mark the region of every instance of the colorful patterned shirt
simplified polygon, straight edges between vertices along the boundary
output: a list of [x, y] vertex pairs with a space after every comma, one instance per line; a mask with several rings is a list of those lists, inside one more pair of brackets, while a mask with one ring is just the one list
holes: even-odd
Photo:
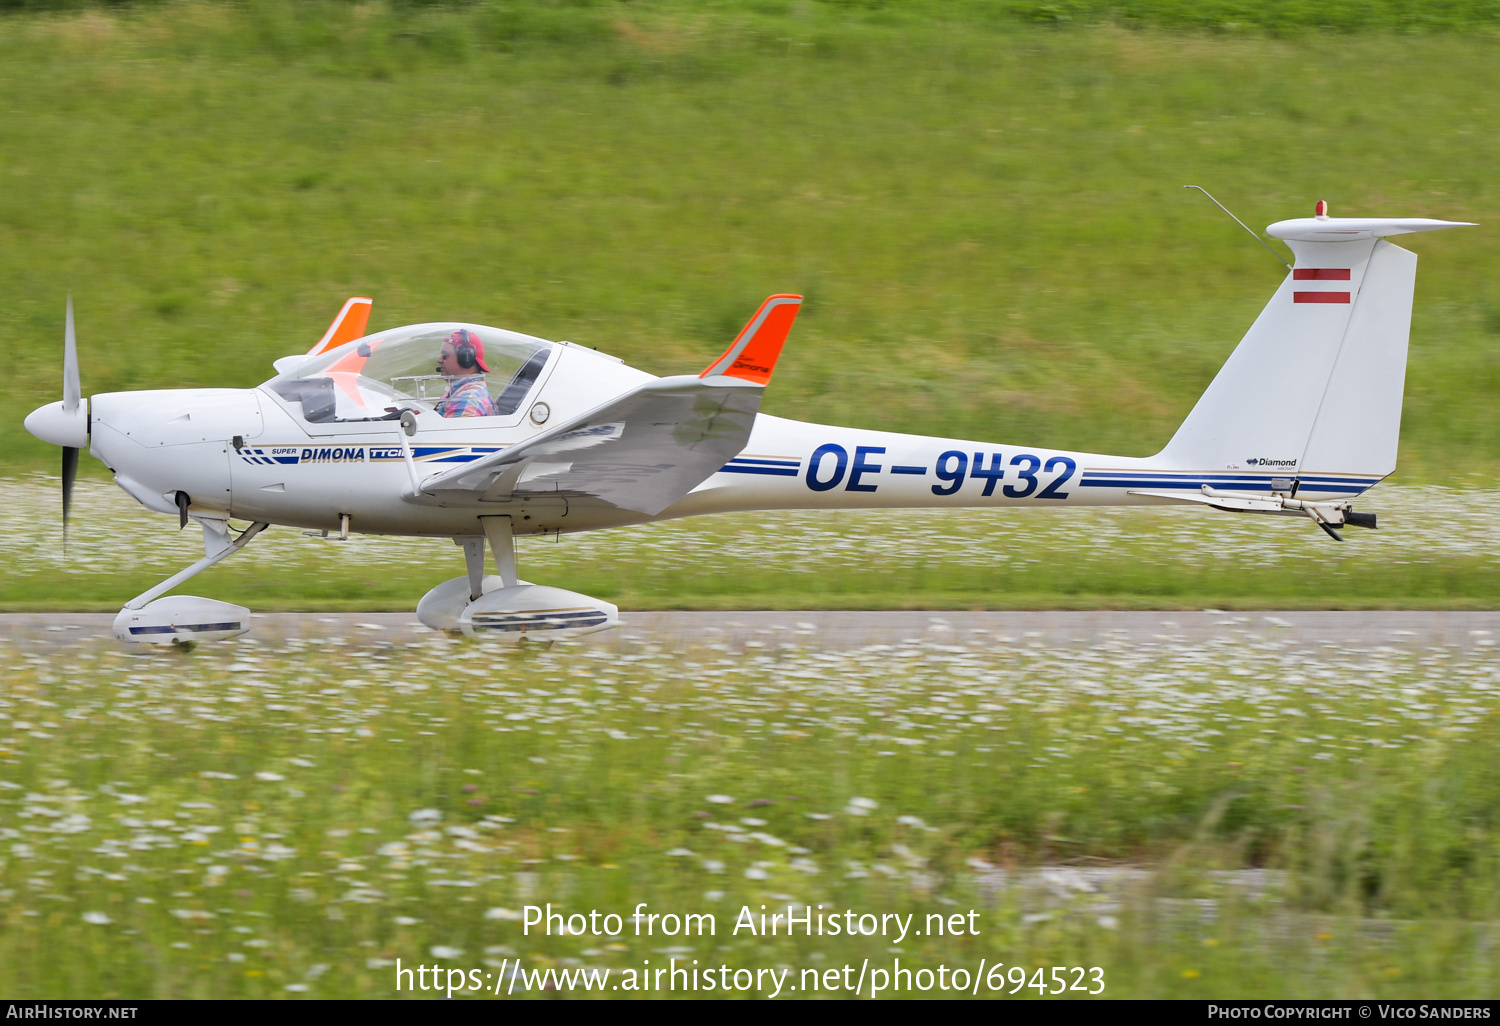
[[495, 416], [494, 406], [485, 378], [481, 375], [473, 375], [454, 380], [434, 408], [444, 418]]

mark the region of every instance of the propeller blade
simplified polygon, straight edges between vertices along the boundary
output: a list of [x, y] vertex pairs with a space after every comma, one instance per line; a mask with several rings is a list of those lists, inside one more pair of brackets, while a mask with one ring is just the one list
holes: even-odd
[[[76, 341], [72, 300], [70, 294], [67, 301], [65, 328], [65, 342], [62, 403], [65, 411], [71, 413], [78, 409], [81, 399], [81, 387], [76, 347]], [[76, 467], [76, 450], [74, 460]]]
[[64, 548], [66, 554], [67, 532], [73, 487], [76, 477], [80, 449], [72, 447], [64, 447], [62, 451], [62, 494], [64, 538]]

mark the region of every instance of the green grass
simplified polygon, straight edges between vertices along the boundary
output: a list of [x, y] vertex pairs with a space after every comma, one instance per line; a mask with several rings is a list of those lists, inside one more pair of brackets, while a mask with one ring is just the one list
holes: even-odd
[[[1495, 490], [1383, 485], [1359, 501], [1358, 509], [1377, 512], [1381, 526], [1334, 543], [1307, 521], [1178, 508], [1021, 510], [785, 512], [725, 515], [566, 536], [559, 542], [522, 539], [517, 550], [521, 578], [596, 595], [625, 609], [1190, 608], [1495, 608], [1500, 592], [1500, 499]], [[200, 557], [201, 531], [176, 531], [176, 519], [144, 511], [116, 486], [86, 482], [77, 490], [72, 540], [64, 552], [55, 481], [0, 479], [7, 503], [0, 515], [0, 609], [111, 610]], [[463, 572], [462, 556], [449, 540], [356, 537], [348, 543], [307, 538], [289, 529], [273, 529], [183, 589], [259, 609], [413, 609], [426, 590]]]
[[[1390, 569], [1331, 584], [1315, 569], [1290, 578], [1269, 569], [1248, 574], [1228, 570], [1160, 574], [1142, 570], [1124, 555], [1116, 562], [1071, 573], [1027, 575], [956, 569], [940, 561], [925, 569], [854, 567], [810, 580], [775, 567], [729, 566], [720, 580], [704, 580], [705, 568], [654, 570], [642, 553], [642, 565], [559, 568], [535, 580], [601, 598], [627, 610], [982, 609], [1494, 609], [1497, 603], [1496, 570], [1488, 565]], [[461, 563], [423, 573], [380, 574], [371, 568], [349, 568], [329, 559], [309, 558], [274, 570], [226, 568], [178, 590], [244, 605], [258, 611], [412, 610], [426, 590], [463, 571]], [[0, 592], [0, 610], [112, 612], [168, 575], [139, 573], [59, 579], [47, 577], [10, 579]]]
[[[394, 996], [395, 961], [498, 974], [504, 967], [642, 969], [644, 962], [808, 969], [884, 966], [1100, 966], [1108, 997], [1493, 997], [1500, 975], [1496, 952], [1500, 678], [1492, 651], [1292, 650], [1248, 639], [1050, 650], [1020, 638], [957, 636], [855, 652], [552, 648], [528, 653], [399, 631], [275, 647], [251, 643], [145, 655], [99, 644], [0, 647], [0, 990], [12, 997]], [[792, 904], [906, 915], [975, 913], [976, 936], [764, 938], [730, 932], [741, 910]], [[714, 913], [713, 937], [550, 937], [524, 933], [517, 913], [549, 903], [563, 911]]]
[[[1271, 292], [1282, 273], [1261, 249], [1184, 183], [1204, 184], [1253, 226], [1304, 213], [1321, 197], [1338, 213], [1424, 215], [1493, 223], [1499, 209], [1495, 33], [1178, 33], [1113, 25], [1037, 28], [1011, 7], [799, 3], [395, 6], [267, 3], [171, 4], [4, 17], [0, 53], [0, 368], [15, 395], [0, 463], [14, 472], [55, 465], [57, 452], [19, 429], [24, 412], [57, 394], [63, 297], [76, 295], [85, 390], [257, 384], [275, 357], [308, 348], [348, 294], [375, 297], [373, 327], [455, 316], [594, 345], [658, 374], [703, 367], [767, 293], [795, 289], [809, 298], [765, 404], [766, 412], [818, 421], [1143, 455], [1163, 444]], [[1411, 242], [1422, 255], [1399, 473], [1404, 481], [1448, 482], [1500, 471], [1498, 256], [1484, 227]], [[1245, 5], [1293, 21], [1297, 5]], [[1138, 25], [1127, 4], [1108, 17]]]

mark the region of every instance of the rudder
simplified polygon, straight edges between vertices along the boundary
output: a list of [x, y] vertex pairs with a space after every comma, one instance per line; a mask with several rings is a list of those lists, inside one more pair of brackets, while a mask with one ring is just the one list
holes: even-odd
[[1298, 467], [1301, 476], [1344, 473], [1385, 477], [1395, 469], [1397, 455], [1417, 259], [1416, 254], [1381, 239], [1375, 247]]

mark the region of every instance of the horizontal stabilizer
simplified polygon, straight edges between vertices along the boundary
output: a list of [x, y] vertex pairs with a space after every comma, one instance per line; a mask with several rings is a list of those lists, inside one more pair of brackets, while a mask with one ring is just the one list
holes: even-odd
[[1284, 220], [1268, 226], [1266, 230], [1269, 235], [1289, 241], [1324, 242], [1366, 241], [1384, 237], [1475, 225], [1469, 222], [1455, 222], [1425, 218], [1335, 218], [1325, 216]]

